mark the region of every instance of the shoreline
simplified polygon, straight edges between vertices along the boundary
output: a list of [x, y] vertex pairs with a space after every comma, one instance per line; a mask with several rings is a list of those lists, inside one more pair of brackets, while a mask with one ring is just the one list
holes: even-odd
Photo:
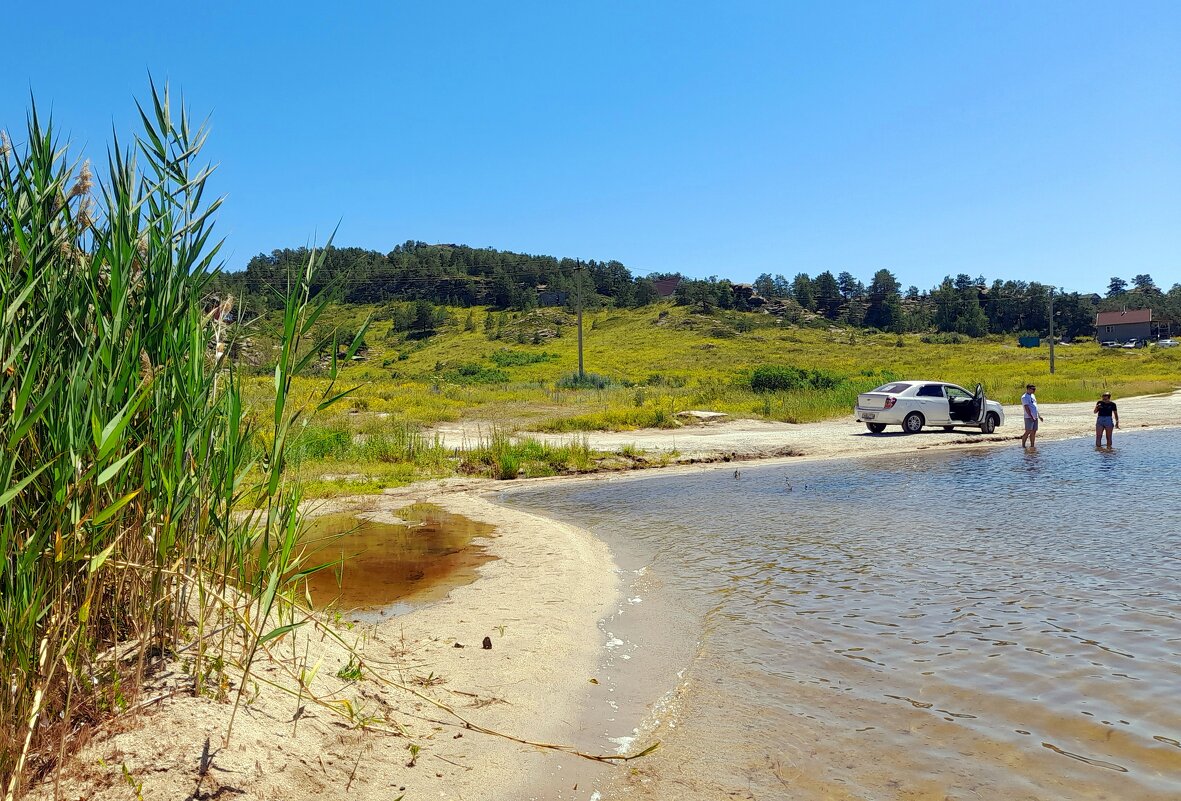
[[[661, 452], [681, 452], [682, 459], [709, 458], [730, 454], [733, 460], [771, 463], [807, 459], [822, 459], [905, 453], [933, 448], [972, 447], [1018, 441], [1023, 431], [1021, 405], [1004, 405], [1006, 423], [990, 436], [966, 427], [946, 432], [939, 428], [926, 428], [918, 434], [906, 434], [894, 426], [879, 434], [870, 434], [865, 427], [849, 418], [799, 424], [741, 420], [680, 428], [619, 432], [591, 432], [585, 435], [590, 447], [607, 450], [630, 446]], [[1127, 427], [1120, 431], [1181, 426], [1181, 389], [1172, 393], [1116, 399]], [[1044, 441], [1093, 436], [1095, 417], [1093, 413], [1094, 401], [1040, 405], [1046, 419], [1037, 434]], [[557, 442], [569, 436], [530, 433], [531, 437]], [[786, 447], [798, 452], [793, 455], [779, 455]], [[674, 463], [671, 468], [687, 466]]]
[[[350, 651], [317, 628], [306, 627], [277, 641], [272, 656], [256, 662], [227, 747], [222, 742], [241, 674], [227, 669], [230, 693], [220, 702], [177, 690], [184, 684], [181, 668], [173, 664], [143, 692], [166, 697], [139, 712], [122, 716], [68, 758], [62, 772], [61, 799], [91, 799], [230, 797], [242, 799], [303, 798], [344, 795], [360, 799], [463, 799], [526, 798], [538, 783], [565, 783], [560, 773], [589, 760], [513, 740], [579, 746], [580, 712], [592, 694], [610, 689], [593, 683], [604, 643], [597, 626], [617, 601], [619, 578], [607, 545], [579, 529], [498, 505], [473, 493], [461, 495], [429, 487], [409, 487], [395, 495], [365, 496], [321, 502], [313, 513], [348, 512], [379, 518], [417, 502], [433, 503], [451, 512], [497, 526], [483, 544], [495, 558], [481, 567], [477, 581], [454, 588], [445, 599], [380, 622], [349, 625], [349, 614], [335, 631], [362, 657], [362, 679], [352, 680], [335, 675], [349, 664]], [[296, 695], [290, 671], [302, 669], [323, 705]], [[52, 772], [28, 797], [53, 798]], [[484, 636], [493, 642], [490, 651], [480, 647]], [[474, 726], [509, 736], [480, 733]]]
[[[231, 705], [177, 694], [133, 716], [125, 716], [81, 748], [64, 769], [61, 798], [123, 799], [138, 781], [144, 797], [185, 797], [231, 787], [234, 798], [301, 798], [348, 789], [355, 798], [570, 798], [587, 798], [589, 781], [612, 769], [576, 757], [469, 730], [435, 704], [447, 704], [476, 725], [531, 741], [578, 746], [588, 735], [584, 713], [607, 702], [614, 688], [596, 678], [607, 654], [602, 624], [621, 601], [622, 576], [608, 545], [587, 531], [496, 502], [496, 493], [556, 482], [639, 480], [735, 467], [712, 462], [643, 470], [504, 481], [452, 478], [366, 495], [309, 502], [311, 516], [344, 511], [380, 519], [416, 502], [433, 503], [452, 513], [497, 526], [485, 545], [495, 559], [480, 568], [477, 581], [452, 589], [447, 598], [403, 615], [340, 630], [375, 671], [414, 691], [411, 695], [369, 678], [353, 683], [334, 676], [350, 657], [346, 648], [306, 631], [280, 641], [278, 661], [316, 667], [315, 690], [337, 706], [353, 705], [354, 720], [291, 697], [268, 686], [282, 679], [282, 664], [258, 664], [256, 695], [240, 709], [230, 746], [218, 750]], [[915, 435], [871, 435], [847, 420], [794, 426], [727, 423], [689, 433], [715, 448], [730, 448], [739, 467], [1015, 445], [1021, 434], [1008, 407], [1004, 434], [989, 436], [936, 430]], [[1181, 427], [1181, 391], [1169, 395], [1117, 400], [1129, 430]], [[1094, 421], [1090, 403], [1045, 405], [1044, 441], [1090, 437], [1080, 424]], [[357, 716], [386, 715], [405, 729], [402, 735], [358, 730]], [[686, 432], [604, 434], [590, 440], [645, 434], [645, 444], [675, 448]], [[805, 450], [802, 456], [761, 458], [757, 455], [790, 444]], [[29, 797], [53, 798], [53, 774]], [[204, 742], [213, 749], [212, 769], [200, 770]], [[484, 636], [492, 638], [492, 651], [479, 647]], [[632, 752], [649, 745], [641, 736]]]
[[[706, 424], [678, 429], [649, 429], [620, 432], [588, 432], [582, 435], [592, 449], [611, 450], [632, 446], [652, 452], [679, 452], [680, 460], [661, 465], [575, 474], [504, 480], [481, 478], [453, 478], [427, 482], [445, 492], [470, 492], [490, 494], [548, 484], [599, 481], [632, 481], [718, 470], [771, 465], [1002, 447], [1019, 447], [1022, 430], [1020, 405], [1005, 405], [1006, 424], [990, 436], [962, 428], [949, 432], [930, 427], [917, 434], [906, 434], [894, 427], [881, 434], [872, 434], [850, 418], [799, 424], [744, 420]], [[1126, 426], [1114, 432], [1117, 449], [1121, 436], [1133, 431], [1181, 428], [1181, 388], [1169, 394], [1116, 399]], [[1040, 405], [1046, 419], [1037, 434], [1040, 442], [1091, 438], [1094, 434], [1093, 401]], [[558, 444], [570, 441], [571, 436], [525, 432], [520, 435]], [[386, 490], [386, 494], [400, 494], [411, 487]], [[783, 455], [784, 448], [796, 451], [793, 455]]]

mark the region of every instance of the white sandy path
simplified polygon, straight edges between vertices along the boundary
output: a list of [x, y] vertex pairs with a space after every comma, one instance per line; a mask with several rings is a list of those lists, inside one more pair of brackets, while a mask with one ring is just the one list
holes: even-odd
[[[676, 453], [679, 462], [733, 455], [742, 459], [777, 458], [788, 448], [811, 458], [836, 458], [904, 453], [939, 446], [958, 446], [1020, 439], [1023, 428], [1021, 406], [1005, 406], [1006, 424], [988, 438], [968, 428], [945, 432], [939, 428], [926, 429], [917, 435], [905, 435], [899, 427], [890, 427], [883, 434], [873, 435], [850, 417], [816, 423], [793, 424], [748, 419], [670, 429], [652, 429], [618, 432], [592, 432], [580, 435], [529, 433], [521, 434], [552, 443], [570, 442], [574, 436], [585, 437], [592, 449], [615, 452], [632, 446], [653, 453]], [[1122, 427], [1116, 434], [1116, 443], [1122, 431], [1181, 425], [1181, 391], [1168, 395], [1117, 399]], [[1094, 435], [1094, 401], [1040, 405], [1045, 420], [1039, 432], [1039, 442]], [[446, 444], [454, 448], [477, 441], [484, 430], [475, 425], [436, 428]]]

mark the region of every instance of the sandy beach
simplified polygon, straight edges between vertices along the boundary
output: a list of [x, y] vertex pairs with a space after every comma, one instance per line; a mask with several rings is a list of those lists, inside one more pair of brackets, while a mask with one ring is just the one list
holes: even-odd
[[[605, 650], [599, 623], [618, 601], [620, 578], [605, 544], [579, 529], [493, 503], [486, 495], [510, 485], [487, 480], [449, 479], [366, 496], [317, 503], [313, 514], [344, 511], [382, 519], [415, 502], [426, 502], [497, 527], [485, 544], [495, 559], [482, 567], [477, 581], [454, 589], [445, 600], [397, 617], [326, 622], [345, 644], [309, 625], [277, 641], [250, 681], [228, 746], [223, 741], [240, 675], [227, 669], [230, 703], [183, 693], [182, 661], [152, 680], [141, 697], [142, 709], [97, 731], [62, 770], [61, 798], [227, 798], [490, 799], [575, 797], [575, 783], [611, 770], [580, 758], [476, 730], [465, 723], [531, 742], [577, 745], [585, 728], [582, 713], [607, 687], [595, 677]], [[989, 437], [964, 431], [871, 435], [848, 419], [802, 426], [740, 421], [674, 430], [589, 434], [591, 448], [608, 449], [631, 445], [650, 451], [676, 451], [680, 460], [829, 459], [972, 447], [1018, 447], [1020, 408], [1006, 407], [1006, 425]], [[1124, 430], [1181, 426], [1181, 392], [1166, 396], [1118, 400]], [[1043, 440], [1093, 436], [1092, 402], [1044, 406]], [[675, 747], [634, 764], [644, 783], [630, 787], [627, 797], [677, 798], [680, 791], [661, 790], [662, 765], [695, 757], [678, 751]], [[702, 465], [682, 464], [660, 470], [547, 479], [512, 484], [576, 480], [611, 481], [703, 469]], [[335, 676], [349, 661], [351, 648], [363, 659], [362, 679], [350, 682]], [[322, 704], [300, 697], [294, 677], [315, 671], [309, 685]], [[52, 776], [32, 794], [37, 798], [54, 797]]]
[[[449, 707], [472, 724], [525, 740], [559, 744], [571, 742], [580, 707], [592, 684], [602, 641], [596, 625], [616, 595], [617, 576], [605, 545], [573, 528], [519, 512], [510, 512], [447, 484], [321, 505], [318, 511], [352, 511], [381, 518], [415, 502], [433, 502], [451, 512], [491, 523], [499, 529], [485, 545], [496, 558], [482, 567], [479, 581], [453, 590], [445, 601], [387, 621], [333, 627], [364, 658], [363, 679], [350, 683], [334, 676], [350, 659], [346, 648], [308, 627], [276, 644], [273, 659], [259, 661], [228, 746], [222, 746], [232, 704], [177, 693], [113, 724], [123, 731], [100, 731], [65, 767], [60, 798], [86, 799], [160, 798], [296, 799], [313, 797], [470, 799], [523, 798], [528, 786], [580, 759], [467, 728], [461, 720], [433, 702]], [[296, 685], [283, 667], [318, 669], [311, 687], [333, 710], [292, 694]], [[168, 695], [181, 677], [167, 674], [154, 678], [144, 696]], [[361, 730], [360, 719], [383, 731], [403, 727], [404, 734]], [[52, 779], [32, 796], [53, 797]], [[230, 669], [231, 697], [239, 678]], [[485, 636], [492, 640], [491, 651], [480, 647]]]

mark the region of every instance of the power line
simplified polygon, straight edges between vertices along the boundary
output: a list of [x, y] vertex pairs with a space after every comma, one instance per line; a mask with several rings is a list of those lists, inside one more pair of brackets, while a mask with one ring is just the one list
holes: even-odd
[[[579, 267], [563, 268], [555, 268], [551, 270], [512, 269], [508, 270], [492, 265], [473, 265], [469, 268], [496, 270], [494, 274], [488, 275], [464, 273], [429, 276], [400, 276], [395, 273], [386, 275], [365, 277], [327, 277], [317, 283], [358, 285], [381, 281], [395, 283], [436, 283], [452, 280], [471, 280], [485, 282], [495, 280], [497, 274], [509, 277], [514, 277], [556, 275], [556, 277], [573, 279]], [[247, 278], [243, 271], [235, 272], [222, 271], [221, 275], [234, 279], [243, 280]], [[269, 277], [258, 280], [266, 281], [270, 283], [285, 280], [285, 276], [275, 276], [273, 280]], [[638, 276], [642, 279], [647, 276]]]

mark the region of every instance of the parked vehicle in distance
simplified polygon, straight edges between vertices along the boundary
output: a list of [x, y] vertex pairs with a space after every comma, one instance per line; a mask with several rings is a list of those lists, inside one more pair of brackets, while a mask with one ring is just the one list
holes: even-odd
[[1133, 338], [1123, 343], [1122, 347], [1126, 349], [1133, 349], [1146, 347], [1147, 343], [1145, 340]]
[[889, 425], [900, 425], [907, 434], [917, 433], [925, 426], [941, 426], [946, 432], [958, 427], [978, 427], [982, 433], [990, 434], [1005, 421], [1002, 405], [985, 397], [982, 385], [977, 384], [974, 394], [955, 384], [931, 381], [899, 381], [883, 385], [869, 392], [860, 394], [854, 411], [856, 420], [864, 423], [871, 433], [880, 433]]
[[1116, 341], [1100, 341], [1100, 346], [1104, 348], [1115, 348], [1120, 346], [1120, 343]]
[[1162, 339], [1156, 342], [1156, 346], [1159, 347], [1166, 348], [1177, 347], [1179, 343], [1173, 339], [1169, 338], [1167, 339]]

